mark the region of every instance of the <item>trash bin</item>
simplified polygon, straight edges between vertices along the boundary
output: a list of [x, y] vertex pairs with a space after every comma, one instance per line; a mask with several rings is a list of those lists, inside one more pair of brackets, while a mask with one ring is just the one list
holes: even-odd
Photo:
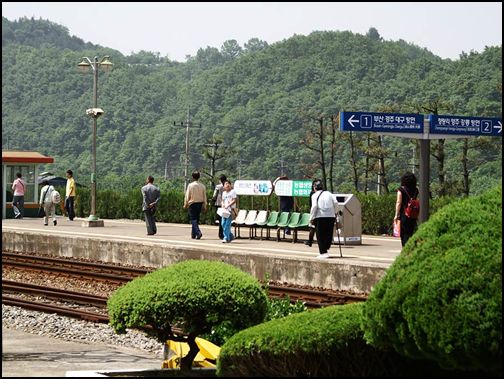
[[332, 194], [337, 203], [337, 214], [333, 242], [338, 244], [338, 230], [339, 232], [339, 242], [346, 245], [362, 245], [362, 218], [361, 203], [355, 195], [351, 194]]

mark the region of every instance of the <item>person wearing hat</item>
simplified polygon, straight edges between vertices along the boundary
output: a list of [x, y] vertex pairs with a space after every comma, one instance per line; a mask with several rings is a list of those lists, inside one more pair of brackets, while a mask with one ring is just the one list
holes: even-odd
[[57, 224], [56, 213], [55, 208], [55, 204], [53, 201], [53, 194], [55, 190], [53, 186], [49, 184], [48, 180], [45, 180], [42, 182], [43, 186], [41, 189], [40, 196], [39, 205], [44, 208], [45, 215], [44, 218], [44, 225], [47, 226], [48, 222], [49, 216], [52, 216], [53, 224], [55, 227]]

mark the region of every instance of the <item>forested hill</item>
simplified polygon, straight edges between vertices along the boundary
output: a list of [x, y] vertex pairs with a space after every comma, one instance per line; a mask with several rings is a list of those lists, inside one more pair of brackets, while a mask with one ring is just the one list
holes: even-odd
[[[198, 168], [210, 173], [211, 156], [216, 157], [215, 170], [224, 170], [231, 178], [253, 179], [274, 179], [282, 171], [295, 178], [320, 176], [319, 119], [323, 119], [325, 158], [328, 163], [331, 157], [331, 116], [342, 110], [412, 112], [429, 113], [425, 108], [448, 114], [500, 117], [502, 112], [502, 47], [487, 47], [484, 52], [464, 54], [456, 61], [444, 60], [417, 46], [401, 41], [384, 41], [374, 27], [365, 35], [334, 31], [314, 32], [307, 36], [298, 35], [271, 45], [254, 38], [242, 47], [233, 40], [225, 41], [220, 49], [210, 47], [202, 48], [185, 63], [174, 62], [155, 53], [142, 51], [127, 57], [110, 48], [86, 44], [76, 37], [69, 37], [67, 29], [49, 21], [25, 19], [17, 24], [2, 18], [2, 147], [36, 150], [55, 157], [51, 170], [61, 173], [70, 166], [85, 183], [91, 168], [91, 121], [86, 116], [86, 109], [92, 107], [92, 74], [78, 73], [77, 66], [83, 56], [91, 57], [109, 55], [114, 64], [112, 72], [100, 72], [98, 83], [98, 106], [106, 112], [98, 121], [98, 141], [97, 164], [100, 179], [111, 173], [119, 175], [165, 175], [165, 164], [172, 179], [182, 177], [185, 147], [185, 123], [189, 112], [193, 126], [189, 131], [189, 169]], [[365, 178], [376, 178], [378, 162], [381, 157], [389, 181], [396, 182], [401, 173], [415, 163], [415, 141], [387, 136], [378, 141], [376, 135], [354, 134], [350, 144], [348, 133], [335, 131], [333, 147], [334, 169], [330, 177], [340, 191], [359, 189]], [[501, 139], [471, 138], [467, 148], [472, 179], [484, 186], [501, 178]], [[453, 185], [462, 181], [460, 157], [464, 148], [464, 140], [447, 140], [444, 145], [446, 160], [443, 167], [431, 166], [434, 181], [439, 169]], [[216, 153], [208, 145], [218, 146]]]
[[2, 47], [12, 44], [21, 44], [34, 47], [53, 47], [63, 49], [69, 49], [75, 51], [96, 48], [99, 46], [91, 43], [86, 43], [81, 39], [74, 36], [70, 36], [67, 28], [47, 20], [41, 19], [37, 20], [24, 17], [12, 22], [2, 16]]

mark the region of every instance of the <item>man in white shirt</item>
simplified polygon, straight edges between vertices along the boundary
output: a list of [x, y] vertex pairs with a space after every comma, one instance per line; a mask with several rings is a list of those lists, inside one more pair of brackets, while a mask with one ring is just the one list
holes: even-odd
[[53, 186], [49, 184], [48, 180], [45, 180], [42, 182], [43, 186], [41, 189], [40, 195], [39, 206], [43, 207], [45, 212], [44, 221], [44, 225], [47, 226], [49, 218], [51, 215], [53, 220], [53, 225], [56, 226], [57, 222], [55, 209], [55, 205], [53, 201], [53, 193], [55, 190]]
[[312, 205], [310, 213], [310, 220], [315, 225], [317, 241], [319, 249], [319, 253], [318, 259], [325, 259], [329, 258], [328, 250], [330, 249], [333, 238], [334, 226], [336, 218], [336, 209], [337, 203], [335, 199], [329, 191], [324, 191], [322, 183], [320, 180], [316, 180], [313, 185], [316, 192], [312, 195], [311, 200]]

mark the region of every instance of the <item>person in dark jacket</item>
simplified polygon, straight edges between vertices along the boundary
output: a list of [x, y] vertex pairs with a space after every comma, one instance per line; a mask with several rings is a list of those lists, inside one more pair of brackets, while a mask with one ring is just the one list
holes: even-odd
[[157, 233], [157, 229], [154, 216], [156, 209], [157, 204], [160, 198], [160, 192], [159, 188], [153, 185], [154, 179], [152, 176], [148, 176], [146, 181], [146, 185], [141, 188], [141, 192], [143, 197], [142, 209], [145, 215], [146, 224], [147, 230], [147, 235], [154, 235]]
[[417, 227], [417, 220], [406, 216], [405, 209], [410, 199], [416, 199], [419, 193], [417, 186], [417, 178], [412, 172], [405, 172], [401, 178], [401, 186], [398, 188], [397, 193], [396, 205], [394, 221], [400, 220], [400, 233], [401, 243], [403, 247], [414, 233]]

